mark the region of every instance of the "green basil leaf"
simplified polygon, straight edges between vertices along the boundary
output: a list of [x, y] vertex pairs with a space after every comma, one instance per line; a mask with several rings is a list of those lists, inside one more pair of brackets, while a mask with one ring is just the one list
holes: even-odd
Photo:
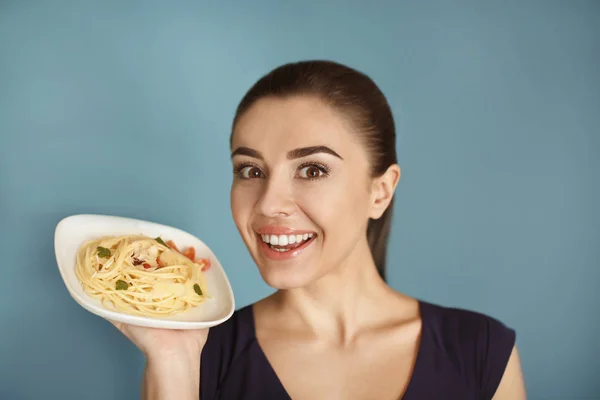
[[98, 256], [101, 258], [108, 258], [111, 256], [111, 252], [109, 249], [99, 246], [97, 248]]
[[200, 296], [204, 295], [203, 294], [201, 289], [199, 285], [199, 284], [195, 283], [193, 287], [195, 292]]
[[116, 290], [127, 290], [129, 286], [127, 282], [123, 280], [118, 280], [116, 283]]

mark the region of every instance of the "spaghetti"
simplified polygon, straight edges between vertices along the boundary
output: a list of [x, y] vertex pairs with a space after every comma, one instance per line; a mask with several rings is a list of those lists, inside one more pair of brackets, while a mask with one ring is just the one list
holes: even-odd
[[164, 242], [160, 237], [152, 238], [142, 235], [126, 235], [122, 236], [110, 236], [92, 240], [83, 244], [77, 252], [76, 274], [83, 286], [84, 291], [92, 297], [100, 299], [104, 307], [126, 313], [151, 317], [162, 317], [182, 313], [205, 302], [209, 297], [204, 273], [210, 266], [210, 260], [201, 258], [195, 260], [195, 249], [191, 246], [181, 252], [172, 241]]

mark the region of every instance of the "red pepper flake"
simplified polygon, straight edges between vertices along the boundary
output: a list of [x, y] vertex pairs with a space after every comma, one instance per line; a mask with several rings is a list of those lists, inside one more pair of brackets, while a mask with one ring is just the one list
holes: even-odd
[[147, 269], [151, 268], [151, 265], [147, 263], [144, 263], [143, 266], [146, 270]]

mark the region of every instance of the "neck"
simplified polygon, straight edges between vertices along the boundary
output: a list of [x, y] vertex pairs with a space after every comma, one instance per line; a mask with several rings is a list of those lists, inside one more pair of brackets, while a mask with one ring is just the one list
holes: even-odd
[[366, 241], [363, 242], [347, 258], [341, 265], [309, 286], [296, 289], [279, 291], [276, 295], [279, 310], [286, 314], [286, 318], [294, 328], [307, 328], [318, 338], [346, 345], [353, 341], [356, 336], [363, 327], [375, 324], [382, 318], [378, 313], [383, 307], [383, 303], [393, 293], [380, 276], [377, 270]]

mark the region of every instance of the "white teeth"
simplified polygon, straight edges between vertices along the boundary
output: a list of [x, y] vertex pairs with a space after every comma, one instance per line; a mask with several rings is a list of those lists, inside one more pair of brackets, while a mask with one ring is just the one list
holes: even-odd
[[289, 244], [300, 243], [309, 239], [313, 237], [315, 233], [304, 233], [306, 234], [288, 235], [277, 235], [261, 234], [262, 241], [273, 246], [285, 246]]
[[284, 246], [288, 245], [288, 237], [284, 235], [280, 235], [278, 239], [279, 244], [280, 246]]

